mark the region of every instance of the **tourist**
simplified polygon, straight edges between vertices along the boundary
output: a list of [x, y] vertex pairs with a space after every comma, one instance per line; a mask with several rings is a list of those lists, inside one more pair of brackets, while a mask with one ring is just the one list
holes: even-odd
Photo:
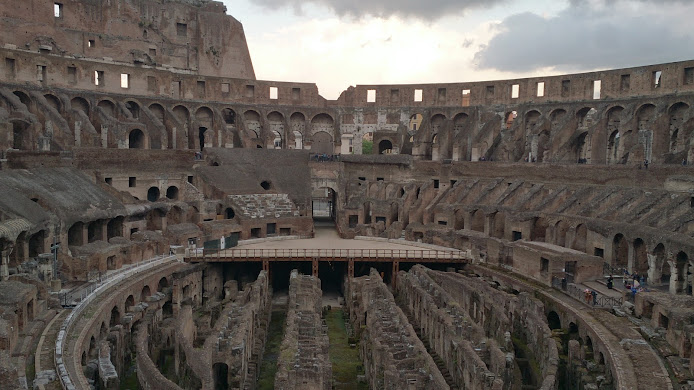
[[610, 275], [607, 280], [607, 287], [608, 289], [612, 289], [613, 287], [613, 279], [612, 275]]
[[593, 305], [596, 305], [597, 303], [597, 292], [594, 290], [592, 290], [591, 293]]
[[649, 161], [646, 159], [645, 158], [643, 164], [646, 170], [647, 168], [648, 170]]

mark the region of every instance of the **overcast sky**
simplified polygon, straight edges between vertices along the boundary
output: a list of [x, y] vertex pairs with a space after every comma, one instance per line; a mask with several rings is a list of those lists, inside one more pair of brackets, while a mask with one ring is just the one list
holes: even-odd
[[694, 29], [691, 25], [694, 12], [694, 1], [690, 0], [287, 0], [223, 0], [229, 14], [243, 23], [257, 78], [265, 80], [306, 82], [316, 83], [321, 94], [328, 99], [336, 99], [342, 91], [355, 84], [399, 84], [474, 81], [559, 74], [694, 59]]

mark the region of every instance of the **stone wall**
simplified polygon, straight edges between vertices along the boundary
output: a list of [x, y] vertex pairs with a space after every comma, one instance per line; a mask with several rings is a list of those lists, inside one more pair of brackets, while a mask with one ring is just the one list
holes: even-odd
[[356, 278], [347, 283], [345, 290], [346, 301], [349, 308], [351, 325], [356, 331], [355, 336], [361, 339], [360, 354], [364, 363], [367, 380], [372, 388], [405, 388], [428, 389], [445, 389], [449, 388], [433, 360], [417, 336], [402, 310], [398, 308], [391, 293], [381, 279], [377, 271], [373, 268], [370, 275]]
[[457, 304], [455, 299], [429, 276], [426, 268], [417, 265], [408, 272], [401, 271], [398, 276], [397, 297], [412, 315], [414, 321], [412, 325], [420, 328], [434, 350], [445, 362], [448, 370], [459, 388], [472, 389], [491, 389], [498, 390], [513, 388], [513, 349], [510, 343], [510, 332], [504, 340], [505, 344], [500, 345], [496, 340], [488, 339], [483, 328], [471, 319], [465, 310]]
[[277, 372], [275, 379], [275, 388], [285, 390], [299, 389], [314, 390], [330, 390], [332, 386], [332, 363], [328, 354], [329, 342], [326, 328], [322, 322], [322, 293], [320, 279], [306, 275], [301, 275], [295, 270], [291, 272], [290, 281], [288, 307], [284, 339], [281, 346]]

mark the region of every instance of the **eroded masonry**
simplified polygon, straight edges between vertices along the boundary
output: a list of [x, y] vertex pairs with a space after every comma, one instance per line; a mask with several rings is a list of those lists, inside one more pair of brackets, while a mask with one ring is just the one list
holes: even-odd
[[[29, 0], [0, 8], [0, 381], [4, 389], [427, 389], [686, 389], [694, 387], [693, 346], [694, 288], [694, 60], [589, 73], [489, 82], [349, 87], [336, 101], [321, 97], [315, 84], [256, 80], [242, 26], [219, 2], [207, 0]], [[364, 140], [373, 140], [373, 154], [362, 154]]]

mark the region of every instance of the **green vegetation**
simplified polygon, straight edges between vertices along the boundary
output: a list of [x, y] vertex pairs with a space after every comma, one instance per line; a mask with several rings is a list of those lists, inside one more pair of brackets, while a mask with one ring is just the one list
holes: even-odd
[[268, 329], [267, 341], [263, 356], [263, 360], [260, 367], [260, 373], [257, 385], [258, 390], [270, 390], [274, 389], [274, 384], [281, 344], [283, 340], [286, 317], [285, 311], [273, 311]]
[[338, 308], [334, 308], [326, 313], [326, 321], [328, 328], [328, 332], [330, 343], [329, 351], [332, 364], [334, 389], [339, 390], [368, 390], [368, 384], [357, 382], [357, 376], [364, 374], [362, 363], [360, 358], [358, 345], [354, 348], [350, 347], [343, 314], [343, 310]]
[[362, 154], [372, 154], [373, 147], [373, 143], [372, 141], [364, 140], [362, 142]]

